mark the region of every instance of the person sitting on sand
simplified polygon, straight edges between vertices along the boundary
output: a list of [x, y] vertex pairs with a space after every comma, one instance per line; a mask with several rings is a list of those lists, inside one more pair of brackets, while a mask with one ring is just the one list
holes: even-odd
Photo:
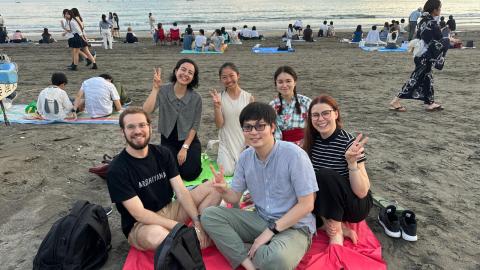
[[250, 146], [240, 154], [231, 185], [227, 185], [222, 167], [218, 173], [212, 167], [214, 188], [220, 193], [224, 201], [231, 204], [238, 204], [244, 192], [249, 189], [256, 211], [248, 211], [235, 208], [217, 207], [210, 207], [204, 210], [201, 217], [201, 222], [204, 228], [219, 250], [228, 261], [233, 270], [242, 265], [246, 270], [263, 269], [295, 269], [310, 246], [312, 236], [316, 230], [314, 217], [311, 212], [314, 207], [314, 194], [318, 189], [312, 165], [306, 153], [299, 147], [291, 143], [275, 140], [273, 133], [275, 129], [275, 111], [268, 104], [254, 102], [247, 105], [241, 112], [239, 118], [246, 144]]
[[224, 40], [225, 45], [226, 44], [229, 44], [230, 42], [230, 36], [227, 32], [225, 28], [225, 27], [222, 26], [220, 30], [221, 30], [222, 36]]
[[241, 44], [241, 42], [239, 38], [239, 32], [238, 34], [237, 29], [236, 27], [232, 27], [232, 31], [229, 34], [230, 38], [230, 42], [233, 44]]
[[454, 33], [452, 36], [451, 34], [449, 40], [450, 48], [462, 48], [463, 46], [463, 44], [462, 40], [458, 37], [458, 33]]
[[186, 32], [183, 37], [183, 50], [192, 50], [192, 48], [195, 38], [193, 34], [193, 32], [192, 28], [190, 28], [186, 30]]
[[352, 35], [351, 43], [352, 42], [360, 42], [362, 40], [363, 36], [362, 26], [361, 25], [357, 25], [357, 27], [355, 31]]
[[17, 43], [21, 43], [28, 42], [24, 35], [23, 34], [20, 30], [16, 30], [11, 39], [10, 42]]
[[305, 30], [303, 32], [303, 39], [307, 42], [311, 42], [315, 41], [313, 39], [313, 32], [310, 25], [307, 25]]
[[199, 176], [202, 171], [201, 158], [201, 143], [197, 136], [200, 125], [202, 112], [202, 99], [199, 93], [193, 90], [198, 86], [199, 80], [199, 70], [197, 64], [191, 59], [183, 58], [178, 61], [170, 77], [170, 83], [163, 85], [161, 77], [161, 70], [158, 68], [155, 69], [151, 92], [144, 103], [142, 108], [148, 113], [152, 113], [157, 107], [159, 112], [158, 123], [158, 131], [161, 135], [161, 145], [167, 147], [176, 158], [181, 178], [188, 181], [194, 180]]
[[235, 167], [241, 152], [246, 148], [242, 131], [238, 121], [241, 110], [251, 102], [253, 102], [253, 96], [249, 93], [241, 89], [238, 83], [240, 76], [238, 69], [233, 63], [227, 62], [220, 67], [219, 76], [225, 90], [219, 93], [214, 89], [210, 92], [214, 107], [214, 117], [216, 126], [219, 130], [219, 145], [217, 159], [217, 163], [223, 167], [225, 175], [229, 176], [233, 175]]
[[224, 40], [220, 29], [216, 29], [212, 38], [211, 39], [212, 42], [209, 45], [209, 46], [208, 50], [213, 51], [220, 52], [224, 52], [228, 46], [228, 45], [224, 43]]
[[322, 37], [327, 36], [328, 28], [327, 21], [325, 21], [327, 20], [323, 21], [323, 23], [320, 27], [319, 31], [317, 35], [318, 37]]
[[293, 142], [300, 145], [303, 139], [304, 127], [308, 109], [311, 99], [308, 97], [298, 94], [296, 89], [297, 79], [297, 75], [293, 68], [286, 66], [281, 66], [276, 71], [274, 75], [274, 83], [279, 96], [269, 103], [274, 108], [277, 113], [275, 135], [275, 139]]
[[397, 40], [399, 35], [398, 29], [397, 31], [396, 28], [392, 28], [390, 32], [387, 37], [387, 44], [385, 48], [388, 49], [396, 49], [398, 48], [397, 44]]
[[251, 30], [249, 30], [247, 25], [244, 25], [242, 30], [240, 31], [239, 38], [242, 40], [249, 40], [251, 37]]
[[294, 29], [292, 24], [289, 24], [287, 28], [287, 30], [285, 36], [288, 39], [293, 39], [294, 35]]
[[207, 39], [205, 35], [204, 34], [204, 30], [202, 29], [199, 30], [199, 35], [197, 35], [195, 36], [195, 40], [194, 45], [195, 51], [199, 51], [200, 52], [205, 50], [206, 49], [205, 47], [207, 43]]
[[386, 43], [380, 40], [379, 32], [376, 25], [373, 25], [371, 30], [369, 31], [365, 40], [365, 45], [374, 45], [376, 46], [381, 45], [385, 45]]
[[[204, 208], [220, 204], [220, 195], [212, 188], [212, 182], [206, 182], [189, 191], [184, 185], [177, 168], [175, 159], [167, 147], [149, 144], [152, 133], [151, 119], [148, 113], [137, 107], [131, 107], [122, 112], [119, 119], [120, 128], [126, 142], [126, 146], [118, 156], [111, 162], [107, 176], [107, 185], [111, 199], [116, 205], [121, 217], [121, 228], [130, 245], [141, 251], [148, 250], [156, 250], [173, 228], [179, 223], [188, 223], [192, 222], [202, 248], [208, 246], [209, 240], [200, 222], [200, 215]], [[172, 200], [175, 194], [176, 199]]]
[[447, 22], [446, 23], [451, 31], [456, 31], [456, 22], [454, 18], [453, 19], [453, 15], [449, 15], [449, 18]]
[[83, 82], [80, 89], [77, 94], [74, 103], [73, 111], [82, 111], [83, 107], [90, 117], [95, 118], [106, 117], [112, 114], [113, 110], [117, 112], [122, 110], [120, 97], [116, 88], [112, 83], [113, 78], [108, 74], [102, 74], [98, 76], [88, 79]]
[[400, 33], [402, 34], [407, 33], [406, 26], [407, 28], [407, 26], [406, 22], [404, 18], [403, 17], [400, 21]]
[[369, 137], [363, 137], [361, 133], [356, 138], [349, 133], [342, 129], [342, 121], [339, 107], [335, 99], [327, 95], [322, 95], [314, 98], [308, 110], [308, 120], [305, 129], [303, 148], [309, 156], [314, 168], [319, 189], [316, 198], [313, 212], [316, 217], [318, 227], [325, 230], [330, 239], [330, 244], [343, 245], [344, 236], [349, 237], [353, 243], [357, 244], [357, 234], [347, 227], [345, 223], [357, 223], [365, 219], [373, 205], [372, 196], [370, 190], [370, 181], [366, 169], [364, 147]]
[[263, 39], [263, 35], [259, 34], [256, 28], [256, 26], [253, 26], [251, 30], [251, 39], [254, 40], [259, 40]]
[[0, 44], [3, 43], [8, 43], [9, 41], [9, 39], [7, 31], [6, 32], [5, 28], [0, 28]]
[[293, 27], [297, 32], [297, 35], [300, 36], [302, 35], [303, 25], [303, 23], [301, 19], [298, 19], [294, 22]]
[[39, 95], [37, 99], [37, 112], [43, 119], [52, 120], [62, 120], [66, 118], [70, 118], [75, 117], [70, 113], [72, 113], [73, 105], [66, 92], [65, 87], [68, 82], [66, 75], [63, 73], [53, 73], [51, 77], [51, 81], [52, 85], [42, 90]]
[[174, 21], [172, 29], [171, 27], [169, 32], [171, 43], [175, 45], [180, 45], [180, 30], [177, 25], [177, 22], [175, 22]]
[[390, 30], [389, 23], [387, 22], [385, 22], [383, 27], [379, 34], [380, 40], [386, 42], [388, 34], [389, 34]]
[[138, 38], [137, 37], [130, 26], [129, 28], [128, 26], [127, 31], [125, 43], [136, 43], [138, 42]]
[[330, 23], [328, 27], [327, 33], [327, 37], [335, 37], [335, 31], [333, 23], [333, 21], [330, 21]]
[[44, 28], [44, 30], [41, 36], [43, 37], [41, 38], [43, 39], [39, 40], [39, 44], [40, 43], [46, 44], [56, 42], [56, 40], [51, 37], [53, 36], [49, 33], [48, 28]]

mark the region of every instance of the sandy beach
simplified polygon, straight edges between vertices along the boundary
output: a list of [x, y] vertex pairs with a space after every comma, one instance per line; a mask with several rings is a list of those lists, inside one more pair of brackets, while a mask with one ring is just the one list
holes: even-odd
[[[402, 101], [408, 112], [402, 113], [388, 111], [388, 104], [409, 76], [414, 67], [412, 55], [408, 53], [391, 53], [365, 52], [353, 45], [339, 42], [336, 38], [318, 40], [314, 43], [295, 43], [296, 52], [291, 54], [257, 55], [249, 51], [256, 43], [277, 47], [280, 43], [280, 36], [272, 36], [263, 41], [248, 41], [241, 45], [233, 45], [222, 55], [181, 55], [179, 46], [153, 46], [151, 39], [142, 39], [140, 44], [114, 43], [114, 50], [106, 50], [96, 46], [98, 70], [91, 70], [81, 64], [76, 72], [67, 71], [65, 67], [71, 63], [70, 53], [65, 40], [49, 45], [21, 45], [0, 47], [0, 53], [7, 53], [19, 66], [18, 103], [29, 103], [35, 100], [42, 89], [49, 85], [51, 73], [60, 71], [65, 72], [69, 80], [66, 91], [73, 97], [84, 79], [104, 73], [109, 73], [126, 87], [134, 105], [141, 105], [150, 92], [153, 68], [159, 66], [163, 71], [163, 80], [167, 81], [177, 60], [186, 56], [195, 60], [200, 68], [200, 85], [197, 90], [203, 98], [202, 124], [198, 135], [203, 145], [218, 136], [213, 119], [213, 106], [208, 91], [213, 88], [221, 89], [217, 70], [223, 62], [232, 61], [239, 67], [241, 75], [240, 86], [254, 95], [257, 101], [269, 102], [276, 94], [273, 82], [273, 73], [279, 65], [291, 65], [299, 76], [297, 89], [299, 93], [312, 97], [327, 92], [339, 101], [346, 131], [356, 134], [361, 132], [369, 136], [366, 165], [374, 193], [393, 200], [417, 213], [419, 241], [414, 243], [387, 237], [376, 221], [379, 208], [373, 207], [367, 222], [383, 246], [383, 257], [390, 269], [480, 269], [480, 129], [480, 91], [480, 49], [452, 50], [448, 52], [444, 71], [434, 71], [435, 87], [435, 98], [446, 110], [438, 112], [426, 112], [420, 101]], [[105, 181], [88, 172], [88, 168], [100, 162], [104, 154], [114, 155], [124, 148], [124, 139], [117, 125], [13, 125], [7, 128], [1, 123], [0, 128], [0, 243], [1, 270], [31, 269], [34, 255], [53, 222], [65, 215], [73, 202], [81, 198], [104, 206], [111, 204]], [[112, 249], [108, 260], [103, 269], [121, 269], [129, 247], [121, 231], [119, 214], [115, 209], [109, 220], [112, 233]], [[464, 40], [474, 40], [476, 47], [480, 45], [479, 32], [471, 31], [458, 34]], [[153, 143], [160, 143], [155, 121]], [[339, 38], [348, 37], [351, 33], [341, 33]]]

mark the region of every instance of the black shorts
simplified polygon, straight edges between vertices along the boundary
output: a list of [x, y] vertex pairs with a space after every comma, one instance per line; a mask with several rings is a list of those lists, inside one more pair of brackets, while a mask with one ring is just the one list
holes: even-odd
[[88, 46], [88, 44], [81, 36], [76, 33], [72, 39], [71, 37], [68, 41], [69, 47], [74, 48], [83, 48]]
[[295, 26], [294, 29], [298, 31], [303, 29], [301, 28], [303, 27], [298, 26]]

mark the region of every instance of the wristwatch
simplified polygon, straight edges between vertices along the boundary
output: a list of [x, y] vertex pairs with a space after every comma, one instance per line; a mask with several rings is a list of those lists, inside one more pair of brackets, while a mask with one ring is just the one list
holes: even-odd
[[188, 150], [189, 149], [189, 145], [187, 144], [183, 144], [182, 147], [183, 148]]
[[279, 233], [280, 232], [276, 229], [277, 225], [276, 222], [269, 222], [268, 225], [268, 229], [272, 231], [275, 235]]

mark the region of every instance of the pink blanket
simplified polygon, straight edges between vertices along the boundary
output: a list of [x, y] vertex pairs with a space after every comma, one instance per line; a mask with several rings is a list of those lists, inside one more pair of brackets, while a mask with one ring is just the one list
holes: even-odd
[[[351, 224], [351, 228], [357, 232], [358, 236], [358, 241], [357, 245], [353, 245], [351, 241], [345, 240], [343, 247], [338, 245], [329, 245], [327, 236], [323, 231], [319, 231], [314, 237], [311, 247], [297, 267], [297, 270], [312, 269], [334, 270], [341, 269], [349, 270], [362, 269], [378, 270], [388, 269], [382, 258], [381, 249], [381, 245], [366, 223], [367, 222], [363, 221], [356, 224]], [[131, 247], [123, 268], [125, 270], [136, 270], [153, 269], [153, 261], [154, 253], [151, 251], [147, 252], [143, 252]], [[231, 269], [229, 263], [215, 247], [210, 247], [202, 250], [203, 259], [208, 270], [227, 270]]]

